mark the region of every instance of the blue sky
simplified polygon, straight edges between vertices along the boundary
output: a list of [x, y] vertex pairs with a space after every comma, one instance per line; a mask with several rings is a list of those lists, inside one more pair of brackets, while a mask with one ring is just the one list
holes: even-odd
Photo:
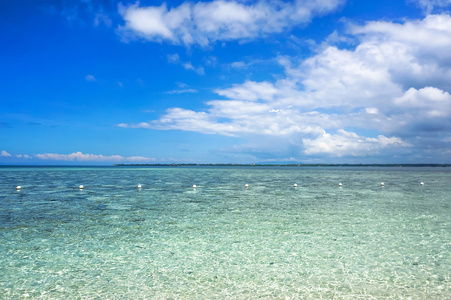
[[419, 0], [215, 1], [197, 2], [175, 1], [164, 2], [152, 1], [37, 0], [33, 1], [2, 1], [0, 7], [0, 164], [47, 164], [180, 163], [281, 163], [451, 163], [451, 0]]

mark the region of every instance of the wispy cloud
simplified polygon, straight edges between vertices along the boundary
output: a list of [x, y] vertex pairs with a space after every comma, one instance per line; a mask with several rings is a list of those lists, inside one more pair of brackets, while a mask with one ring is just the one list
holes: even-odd
[[108, 156], [92, 154], [85, 154], [81, 152], [73, 152], [75, 153], [67, 154], [48, 153], [40, 154], [36, 154], [35, 157], [42, 160], [67, 161], [92, 162], [141, 162], [139, 161], [145, 162], [151, 161], [155, 160], [152, 158], [137, 156], [129, 157], [125, 157], [118, 155], [112, 155]]
[[103, 12], [103, 10], [98, 11], [100, 12], [95, 13], [94, 21], [94, 25], [97, 26], [104, 25], [108, 27], [111, 27], [112, 25], [112, 21], [108, 14]]
[[39, 9], [50, 14], [58, 14], [64, 18], [68, 23], [91, 24], [97, 27], [98, 26], [104, 25], [108, 27], [112, 26], [113, 22], [110, 15], [116, 8], [114, 1], [103, 1], [85, 0], [81, 1], [63, 0], [58, 1], [35, 1], [39, 5]]
[[180, 63], [180, 58], [179, 54], [175, 53], [173, 54], [167, 54], [167, 59], [169, 63], [176, 64]]
[[247, 64], [242, 61], [236, 61], [238, 62], [234, 62], [229, 65], [233, 68], [237, 68], [239, 69], [243, 68], [247, 68], [248, 66], [248, 64]]
[[[240, 61], [236, 61], [229, 64], [226, 66], [235, 69], [247, 69], [254, 65], [268, 63], [268, 60], [256, 59], [247, 58], [247, 59]], [[273, 61], [272, 59], [271, 62]]]
[[294, 26], [308, 23], [313, 17], [332, 12], [343, 4], [344, 0], [297, 1], [291, 2], [270, 1], [244, 2], [216, 0], [209, 2], [199, 2], [195, 3], [185, 2], [176, 7], [168, 8], [166, 4], [159, 6], [139, 6], [139, 3], [128, 6], [120, 5], [119, 11], [125, 21], [125, 25], [119, 27], [118, 30], [124, 39], [141, 38], [152, 41], [165, 41], [175, 44], [208, 46], [211, 42], [234, 40], [251, 39], [282, 31]]
[[195, 67], [190, 63], [192, 62], [187, 62], [189, 63], [184, 63], [183, 66], [186, 70], [191, 70], [195, 72], [199, 75], [205, 75], [205, 68], [203, 67]]
[[181, 61], [179, 54], [175, 53], [176, 54], [169, 54], [167, 55], [167, 59], [168, 63], [180, 65], [186, 70], [194, 71], [195, 72], [199, 75], [205, 75], [205, 68], [200, 66], [201, 67], [197, 67], [193, 66], [191, 62], [185, 62]]
[[177, 90], [167, 91], [166, 94], [176, 94], [193, 93], [197, 93], [198, 91], [194, 89], [179, 89], [181, 90]]
[[412, 2], [416, 3], [424, 10], [426, 14], [430, 14], [435, 8], [442, 8], [446, 7], [451, 6], [451, 0], [410, 0], [410, 2]]
[[181, 82], [176, 82], [177, 85], [179, 89], [177, 89], [165, 92], [165, 94], [176, 94], [193, 93], [197, 93], [198, 91], [198, 90], [191, 88], [190, 88], [188, 84]]
[[97, 81], [96, 77], [95, 77], [92, 75], [86, 75], [85, 78], [86, 81], [91, 82]]

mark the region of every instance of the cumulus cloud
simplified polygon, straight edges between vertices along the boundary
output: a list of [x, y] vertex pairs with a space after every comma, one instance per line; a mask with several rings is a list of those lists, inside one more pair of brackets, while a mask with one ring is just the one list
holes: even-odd
[[366, 53], [376, 66], [384, 67], [393, 82], [399, 84], [405, 89], [412, 87], [421, 88], [428, 86], [434, 86], [443, 89], [449, 87], [449, 81], [451, 77], [451, 51], [449, 51], [451, 43], [451, 15], [441, 14], [443, 15], [429, 15], [422, 20], [413, 20], [400, 24], [388, 22], [370, 22], [362, 26], [351, 26], [350, 31], [360, 39], [359, 51]]
[[333, 135], [323, 132], [323, 134], [315, 139], [303, 139], [303, 143], [305, 148], [305, 153], [309, 155], [312, 154], [328, 154], [333, 157], [350, 156], [370, 156], [378, 154], [380, 150], [384, 149], [391, 146], [396, 147], [405, 147], [410, 145], [398, 138], [394, 137], [388, 138], [384, 136], [380, 135], [376, 138], [362, 137], [357, 135], [356, 133], [350, 132], [340, 129], [337, 134]]
[[345, 0], [296, 1], [292, 2], [259, 1], [242, 3], [235, 1], [214, 0], [210, 2], [199, 2], [195, 3], [185, 2], [178, 6], [168, 8], [166, 4], [159, 6], [141, 6], [137, 3], [129, 6], [120, 5], [119, 11], [126, 23], [117, 29], [124, 39], [141, 38], [152, 41], [160, 42], [165, 41], [175, 44], [190, 45], [196, 44], [207, 47], [211, 42], [232, 40], [253, 39], [271, 33], [280, 32], [291, 27], [308, 23], [313, 17], [335, 11]]
[[351, 26], [350, 29], [352, 33], [357, 35], [362, 34], [360, 37], [363, 42], [370, 44], [378, 44], [385, 47], [388, 43], [398, 45], [400, 50], [408, 51], [417, 58], [423, 58], [429, 54], [442, 59], [451, 57], [450, 51], [447, 51], [451, 40], [451, 16], [447, 14], [429, 15], [422, 20], [414, 20], [408, 21], [403, 24], [394, 23], [390, 22], [378, 21], [369, 22], [363, 26]]
[[400, 106], [412, 109], [422, 109], [422, 113], [426, 116], [433, 117], [446, 117], [451, 115], [451, 96], [449, 93], [433, 87], [425, 87], [425, 88], [418, 90], [414, 88], [411, 88], [405, 92], [402, 96], [394, 99], [394, 103]]
[[363, 25], [349, 24], [347, 35], [358, 42], [354, 47], [339, 48], [335, 45], [323, 45], [315, 55], [300, 62], [291, 57], [278, 57], [278, 61], [285, 70], [285, 76], [273, 81], [247, 81], [224, 88], [219, 88], [214, 91], [226, 99], [206, 101], [206, 110], [196, 111], [180, 108], [171, 108], [157, 120], [133, 124], [120, 124], [121, 127], [166, 130], [182, 130], [246, 138], [249, 143], [254, 143], [256, 149], [269, 149], [276, 144], [291, 151], [286, 154], [293, 155], [293, 149], [297, 149], [298, 157], [325, 154], [331, 157], [371, 156], [377, 153], [386, 153], [418, 151], [417, 155], [441, 155], [445, 155], [450, 147], [451, 115], [451, 91], [449, 86], [451, 75], [451, 17], [447, 15], [430, 15], [421, 20], [407, 20], [403, 23], [383, 22], [369, 22]]
[[113, 155], [109, 156], [90, 154], [85, 154], [81, 152], [73, 152], [75, 153], [67, 154], [48, 153], [40, 154], [36, 154], [35, 157], [42, 160], [68, 161], [94, 162], [137, 162], [141, 161], [143, 162], [155, 160], [151, 158], [137, 156], [131, 157], [125, 157], [118, 155]]
[[1, 150], [0, 156], [5, 157], [9, 157], [13, 156], [9, 153], [3, 150], [2, 152]]

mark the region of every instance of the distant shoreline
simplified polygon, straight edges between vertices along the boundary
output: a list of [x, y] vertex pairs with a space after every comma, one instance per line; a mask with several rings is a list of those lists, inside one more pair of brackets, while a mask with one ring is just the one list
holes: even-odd
[[204, 167], [221, 167], [225, 166], [234, 167], [451, 167], [451, 164], [231, 164], [197, 164], [194, 163], [190, 164], [114, 164], [114, 166], [119, 167], [195, 167], [199, 166]]
[[182, 163], [166, 164], [164, 163], [160, 164], [156, 163], [154, 164], [114, 164], [104, 165], [106, 164], [98, 165], [58, 165], [60, 164], [52, 165], [0, 165], [0, 168], [17, 167], [21, 168], [32, 167], [51, 167], [62, 168], [71, 167], [75, 168], [94, 167], [165, 167], [451, 167], [451, 164], [441, 164], [437, 163], [421, 164], [323, 164], [319, 163], [315, 164], [298, 163], [288, 164], [268, 164], [260, 163], [244, 164], [222, 163], [215, 164], [193, 163]]

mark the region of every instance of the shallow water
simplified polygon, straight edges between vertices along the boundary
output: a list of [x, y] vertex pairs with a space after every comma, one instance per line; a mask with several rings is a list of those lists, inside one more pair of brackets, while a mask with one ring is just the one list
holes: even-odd
[[[1, 167], [0, 175], [0, 297], [7, 299], [62, 299], [224, 299], [289, 298], [318, 299], [450, 299], [451, 292], [451, 168], [311, 167], [148, 167]], [[16, 185], [22, 185], [22, 190], [16, 192]]]

